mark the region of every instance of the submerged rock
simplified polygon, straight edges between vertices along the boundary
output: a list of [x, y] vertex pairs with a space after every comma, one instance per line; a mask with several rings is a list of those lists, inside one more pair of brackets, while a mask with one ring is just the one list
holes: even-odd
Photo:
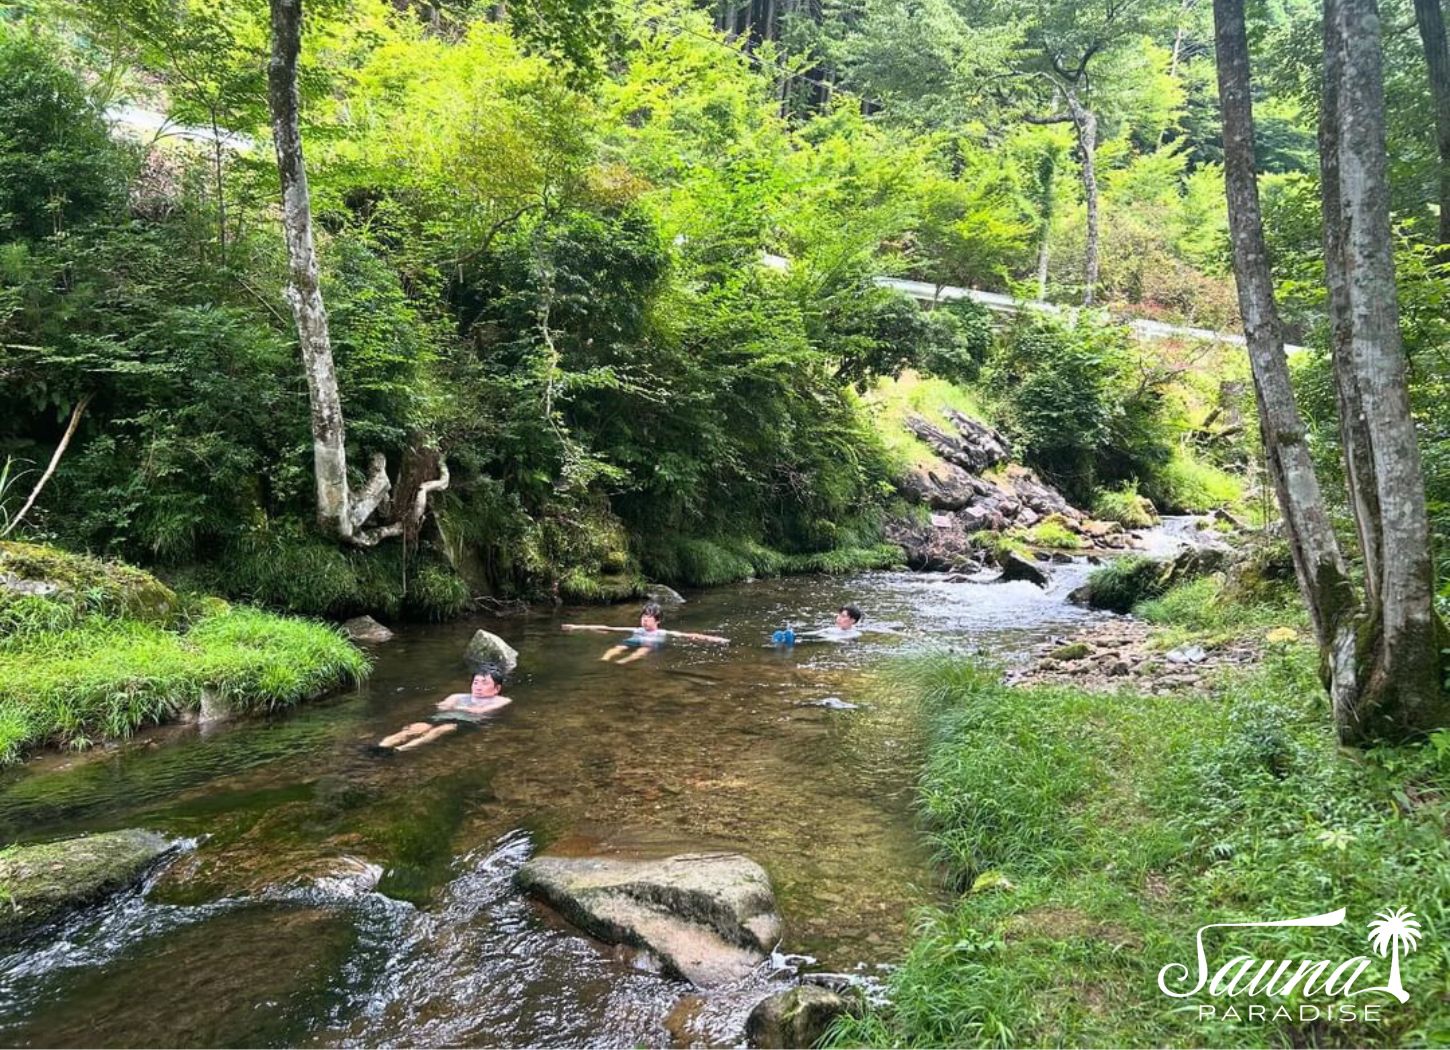
[[755, 861], [737, 853], [693, 853], [654, 859], [606, 856], [539, 856], [524, 864], [515, 878], [521, 890], [548, 903], [577, 926], [604, 941], [644, 948], [658, 956], [666, 971], [704, 988], [742, 979], [769, 956], [781, 933], [781, 921], [767, 874]]
[[172, 844], [158, 833], [137, 829], [128, 829], [38, 845], [21, 847], [0, 858], [0, 944], [11, 942], [83, 905], [138, 882], [150, 865], [169, 850]]
[[393, 632], [369, 616], [360, 616], [348, 620], [342, 624], [342, 628], [352, 642], [367, 644], [379, 644], [391, 640], [394, 636]]
[[815, 984], [804, 984], [764, 999], [754, 1008], [748, 1018], [745, 1033], [749, 1047], [780, 1049], [797, 1047], [812, 1047], [821, 1039], [837, 1017], [852, 1012], [855, 1005], [852, 1000], [837, 992]]
[[481, 629], [476, 632], [466, 648], [464, 655], [465, 662], [474, 670], [490, 665], [498, 666], [506, 673], [511, 673], [517, 668], [518, 652], [500, 637], [486, 630]]

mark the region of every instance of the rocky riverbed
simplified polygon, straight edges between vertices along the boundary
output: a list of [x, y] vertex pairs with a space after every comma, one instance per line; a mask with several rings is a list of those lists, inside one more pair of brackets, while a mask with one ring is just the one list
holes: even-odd
[[1027, 666], [1006, 672], [1006, 681], [1016, 685], [1067, 685], [1092, 690], [1113, 690], [1128, 688], [1164, 695], [1177, 691], [1199, 691], [1222, 670], [1245, 667], [1262, 659], [1265, 643], [1250, 636], [1212, 645], [1191, 643], [1165, 648], [1153, 640], [1153, 628], [1143, 621], [1126, 618], [1092, 625], [1070, 635], [1033, 646]]

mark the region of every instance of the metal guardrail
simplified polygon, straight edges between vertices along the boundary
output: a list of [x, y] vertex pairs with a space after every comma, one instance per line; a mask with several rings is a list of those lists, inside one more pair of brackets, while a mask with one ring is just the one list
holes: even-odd
[[[1025, 308], [1056, 315], [1073, 315], [1080, 309], [1042, 301], [1018, 300], [1004, 294], [891, 277], [876, 277], [877, 285], [899, 291], [925, 304], [934, 304], [968, 298], [999, 313], [1014, 314]], [[1147, 339], [1186, 339], [1244, 346], [1246, 342], [1244, 335], [1190, 326], [1176, 325], [1145, 318], [1123, 318], [1123, 322], [1137, 334]], [[1307, 349], [1296, 344], [1285, 344], [1285, 353], [1295, 353]]]

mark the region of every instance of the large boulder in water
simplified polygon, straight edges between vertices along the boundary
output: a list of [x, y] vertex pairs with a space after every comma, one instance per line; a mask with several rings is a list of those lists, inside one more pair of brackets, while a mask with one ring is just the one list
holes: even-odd
[[500, 667], [505, 673], [511, 673], [517, 668], [518, 652], [500, 637], [486, 630], [480, 629], [474, 634], [465, 651], [464, 660], [473, 671], [489, 665]]
[[1002, 559], [1000, 576], [994, 582], [1027, 581], [1045, 589], [1051, 580], [1048, 572], [1030, 560], [1014, 552], [1008, 552]]
[[135, 884], [152, 864], [172, 847], [170, 842], [158, 833], [137, 829], [128, 829], [38, 845], [21, 847], [0, 857], [0, 944], [15, 941], [73, 909]]
[[704, 988], [743, 979], [770, 955], [783, 928], [768, 876], [756, 862], [733, 852], [683, 854], [654, 859], [608, 856], [539, 856], [525, 863], [515, 878], [521, 890], [545, 901], [581, 929], [605, 941], [639, 947], [655, 953], [666, 970]]
[[818, 1043], [838, 1016], [853, 1012], [855, 1005], [852, 1000], [832, 990], [812, 984], [804, 984], [768, 997], [757, 1004], [747, 1019], [745, 1034], [748, 1047], [776, 1050], [798, 1047], [812, 1047]]

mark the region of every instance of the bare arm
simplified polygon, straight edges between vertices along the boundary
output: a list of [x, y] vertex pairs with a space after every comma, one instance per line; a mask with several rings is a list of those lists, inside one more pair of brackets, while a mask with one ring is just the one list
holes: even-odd
[[665, 631], [671, 636], [689, 640], [705, 642], [725, 645], [729, 645], [729, 639], [724, 637], [706, 634], [672, 631]]
[[619, 633], [632, 633], [637, 629], [632, 627], [623, 627], [595, 624], [566, 624], [561, 624], [561, 630], [568, 631], [585, 631]]

